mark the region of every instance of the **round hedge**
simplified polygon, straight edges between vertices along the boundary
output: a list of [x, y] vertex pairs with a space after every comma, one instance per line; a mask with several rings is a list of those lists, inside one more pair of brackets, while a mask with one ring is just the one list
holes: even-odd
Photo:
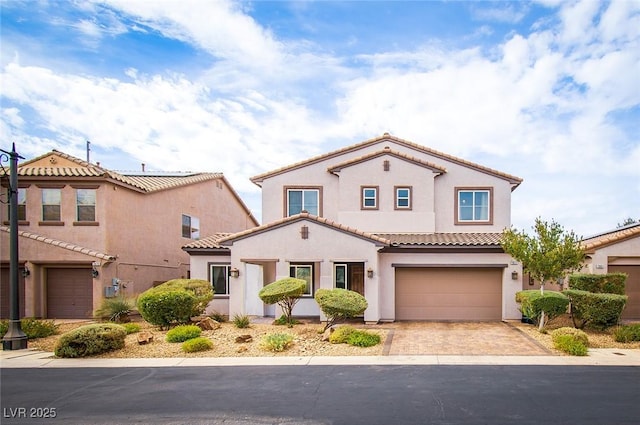
[[137, 303], [138, 310], [145, 321], [162, 328], [167, 328], [173, 324], [189, 323], [190, 319], [193, 315], [193, 306], [197, 302], [195, 296], [188, 292], [187, 291], [146, 291], [139, 296]]
[[324, 314], [328, 316], [338, 316], [346, 318], [361, 315], [367, 309], [368, 305], [365, 297], [354, 291], [338, 288], [333, 289], [320, 289], [316, 291], [315, 298]]
[[54, 353], [57, 357], [70, 358], [83, 357], [123, 348], [125, 344], [125, 339], [127, 332], [123, 326], [110, 323], [102, 323], [82, 326], [62, 335], [55, 346]]
[[261, 300], [267, 304], [275, 304], [287, 298], [294, 298], [302, 296], [304, 294], [306, 287], [306, 281], [301, 279], [293, 278], [283, 278], [265, 286], [259, 291], [259, 296]]

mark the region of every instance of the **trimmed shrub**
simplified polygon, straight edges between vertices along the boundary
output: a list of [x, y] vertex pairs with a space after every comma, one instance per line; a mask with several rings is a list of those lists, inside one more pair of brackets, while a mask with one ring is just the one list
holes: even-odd
[[589, 346], [588, 336], [585, 332], [579, 329], [574, 328], [570, 327], [562, 327], [552, 331], [550, 334], [552, 339], [559, 335], [571, 335], [577, 340], [581, 342], [586, 346]]
[[613, 335], [615, 341], [624, 343], [640, 341], [640, 323], [629, 325], [624, 325], [619, 327], [614, 330]]
[[603, 293], [594, 293], [585, 291], [569, 289], [564, 291], [571, 303], [571, 310], [573, 322], [575, 327], [581, 329], [588, 325], [597, 329], [606, 329], [619, 323], [620, 317], [628, 299], [627, 295], [622, 295]]
[[233, 322], [236, 327], [241, 329], [250, 327], [250, 320], [249, 316], [236, 314], [233, 318]]
[[367, 308], [368, 304], [364, 296], [354, 291], [338, 288], [333, 289], [318, 289], [314, 297], [320, 308], [327, 318], [325, 330], [335, 324], [338, 320], [342, 320], [363, 314]]
[[286, 325], [290, 327], [289, 325], [294, 325], [302, 323], [298, 320], [292, 317], [288, 319], [285, 315], [281, 315], [279, 318], [275, 319], [272, 323], [275, 325], [282, 326]]
[[167, 332], [166, 337], [166, 341], [172, 343], [183, 342], [200, 336], [202, 331], [198, 326], [194, 325], [181, 325], [174, 328]]
[[585, 356], [588, 354], [588, 350], [585, 344], [578, 340], [575, 336], [566, 334], [559, 334], [553, 338], [554, 347], [559, 350], [575, 356]]
[[281, 352], [289, 348], [293, 343], [294, 338], [292, 335], [285, 333], [276, 333], [274, 334], [270, 334], [265, 336], [262, 342], [262, 347], [269, 351], [277, 352]]
[[333, 344], [346, 343], [348, 338], [352, 333], [356, 331], [352, 326], [340, 326], [335, 329], [329, 336], [329, 342]]
[[292, 318], [292, 312], [293, 308], [299, 299], [304, 293], [306, 289], [306, 281], [302, 279], [292, 278], [283, 278], [264, 286], [259, 292], [259, 297], [265, 304], [277, 304], [282, 308], [284, 316], [287, 318], [288, 327], [293, 327]]
[[144, 320], [163, 329], [170, 327], [171, 325], [189, 323], [193, 312], [193, 306], [196, 302], [195, 298], [191, 293], [184, 291], [146, 291], [138, 297], [137, 305], [140, 313]]
[[520, 308], [523, 315], [538, 324], [542, 313], [544, 310], [547, 320], [551, 320], [567, 312], [567, 308], [569, 305], [569, 299], [563, 293], [555, 291], [545, 291], [543, 296], [539, 290], [524, 290], [516, 293], [516, 302], [521, 304]]
[[129, 322], [122, 325], [125, 329], [128, 335], [129, 334], [136, 333], [140, 331], [141, 330], [141, 326], [137, 323], [133, 323]]
[[214, 311], [210, 314], [208, 316], [214, 320], [220, 323], [223, 323], [227, 321], [228, 320], [228, 316]]
[[569, 289], [586, 291], [596, 293], [608, 293], [621, 295], [625, 295], [625, 283], [628, 275], [624, 273], [610, 273], [606, 274], [574, 274], [569, 276]]
[[184, 341], [182, 345], [182, 349], [184, 352], [191, 353], [195, 352], [206, 351], [212, 349], [214, 344], [210, 339], [203, 337], [198, 337]]
[[72, 358], [83, 357], [102, 353], [123, 348], [125, 343], [126, 331], [122, 326], [110, 323], [101, 323], [82, 326], [64, 334], [60, 337], [55, 347], [54, 352], [56, 356], [66, 358]]
[[94, 318], [101, 320], [106, 320], [118, 323], [125, 323], [130, 321], [129, 315], [134, 305], [134, 303], [122, 296], [120, 296], [113, 298], [104, 298], [100, 307], [94, 313]]
[[361, 347], [369, 347], [377, 345], [381, 342], [381, 337], [377, 334], [359, 330], [356, 330], [348, 336], [346, 341], [349, 345]]
[[[51, 320], [44, 320], [33, 318], [24, 318], [20, 320], [20, 325], [22, 330], [28, 339], [33, 339], [42, 338], [54, 335], [58, 332], [58, 326]], [[7, 333], [9, 326], [9, 320], [2, 320], [0, 323], [0, 335], [3, 336]]]

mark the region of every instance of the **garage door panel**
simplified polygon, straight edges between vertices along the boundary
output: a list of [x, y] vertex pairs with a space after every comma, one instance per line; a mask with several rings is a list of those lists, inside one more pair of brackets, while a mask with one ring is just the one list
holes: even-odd
[[502, 269], [474, 268], [412, 268], [404, 269], [398, 268], [396, 272], [396, 320], [500, 320], [502, 316]]
[[69, 268], [52, 268], [47, 270], [47, 318], [89, 318], [92, 316], [93, 296], [91, 269]]
[[626, 281], [625, 290], [628, 300], [622, 315], [623, 320], [640, 320], [640, 266], [636, 265], [609, 265], [608, 270], [610, 273], [619, 272], [626, 273], [628, 276]]

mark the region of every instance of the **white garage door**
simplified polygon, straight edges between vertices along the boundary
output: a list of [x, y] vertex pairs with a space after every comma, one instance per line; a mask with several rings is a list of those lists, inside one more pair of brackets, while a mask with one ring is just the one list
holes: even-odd
[[397, 268], [395, 290], [396, 320], [502, 320], [502, 280], [503, 268], [477, 268]]

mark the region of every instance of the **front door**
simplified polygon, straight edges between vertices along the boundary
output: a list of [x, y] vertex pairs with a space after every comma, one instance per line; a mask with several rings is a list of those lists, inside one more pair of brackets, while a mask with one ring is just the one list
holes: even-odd
[[364, 263], [343, 263], [334, 265], [334, 287], [346, 289], [356, 292], [364, 296]]

